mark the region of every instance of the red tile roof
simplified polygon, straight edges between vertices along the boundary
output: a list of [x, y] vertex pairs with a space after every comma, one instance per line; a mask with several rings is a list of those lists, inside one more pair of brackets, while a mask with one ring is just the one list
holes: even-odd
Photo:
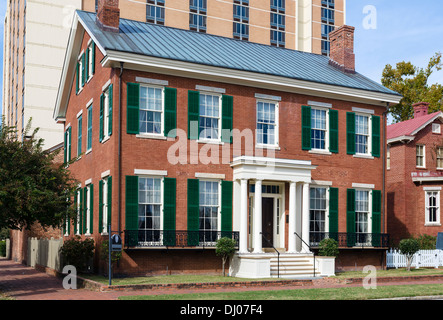
[[427, 123], [436, 118], [438, 114], [443, 114], [443, 113], [439, 111], [434, 113], [415, 118], [387, 126], [387, 140], [403, 136], [410, 136], [415, 131]]

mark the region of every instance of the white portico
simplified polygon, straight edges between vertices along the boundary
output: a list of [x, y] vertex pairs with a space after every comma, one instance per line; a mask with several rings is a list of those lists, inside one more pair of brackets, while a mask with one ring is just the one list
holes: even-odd
[[[246, 263], [249, 269], [263, 269], [264, 273], [260, 271], [251, 273], [264, 277], [268, 274], [266, 265], [270, 263], [270, 255], [275, 254], [275, 250], [270, 248], [274, 247], [284, 254], [310, 254], [309, 248], [305, 244], [309, 244], [309, 185], [311, 181], [311, 171], [316, 168], [308, 161], [246, 156], [242, 156], [233, 159], [231, 166], [233, 167], [234, 193], [234, 207], [233, 224], [234, 230], [239, 230], [239, 250], [234, 260], [234, 264], [241, 271], [236, 275], [240, 277]], [[288, 207], [288, 215], [286, 219], [285, 207]], [[289, 190], [289, 196], [285, 195]], [[289, 202], [287, 206], [285, 202]]]

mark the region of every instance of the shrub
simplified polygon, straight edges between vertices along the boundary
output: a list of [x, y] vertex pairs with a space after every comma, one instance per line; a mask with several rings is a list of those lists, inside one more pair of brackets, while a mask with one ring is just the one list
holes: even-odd
[[410, 271], [410, 269], [412, 261], [414, 254], [418, 252], [420, 249], [420, 244], [418, 240], [413, 238], [409, 238], [411, 239], [404, 239], [400, 241], [399, 246], [400, 253], [406, 256], [407, 260], [407, 270]]
[[[105, 261], [106, 265], [106, 268], [104, 269], [108, 270], [109, 258], [109, 240], [105, 240], [101, 243], [100, 250], [100, 256], [101, 260]], [[111, 264], [113, 264], [119, 260], [122, 256], [122, 252], [120, 251], [112, 251], [111, 254]], [[105, 274], [107, 272], [106, 270]]]
[[421, 250], [432, 250], [436, 248], [436, 245], [437, 237], [426, 234], [418, 235], [416, 239], [418, 240], [420, 247]]
[[339, 253], [338, 244], [338, 243], [335, 239], [329, 238], [327, 239], [323, 239], [319, 244], [319, 255], [322, 256], [326, 256], [337, 257]]
[[225, 276], [225, 263], [229, 257], [230, 258], [235, 252], [236, 248], [236, 244], [235, 240], [232, 239], [227, 237], [222, 237], [224, 238], [219, 239], [216, 244], [216, 255], [222, 257], [223, 276]]
[[0, 241], [0, 257], [5, 257], [6, 255], [6, 241], [2, 240], [4, 241]]
[[89, 259], [93, 257], [94, 251], [94, 240], [89, 238], [82, 241], [79, 235], [74, 238], [64, 241], [63, 245], [60, 249], [60, 253], [61, 253], [64, 259], [66, 265], [73, 265], [77, 270], [81, 271], [85, 270]]

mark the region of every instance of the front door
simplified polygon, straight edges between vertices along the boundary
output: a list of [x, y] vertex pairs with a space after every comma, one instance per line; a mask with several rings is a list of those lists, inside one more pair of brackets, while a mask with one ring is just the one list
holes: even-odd
[[273, 226], [274, 201], [274, 198], [269, 198], [263, 197], [262, 200], [262, 229], [263, 237], [267, 239], [268, 240], [267, 242], [264, 238], [262, 244], [263, 248], [267, 248], [271, 247], [271, 244], [273, 244], [273, 237], [274, 233]]

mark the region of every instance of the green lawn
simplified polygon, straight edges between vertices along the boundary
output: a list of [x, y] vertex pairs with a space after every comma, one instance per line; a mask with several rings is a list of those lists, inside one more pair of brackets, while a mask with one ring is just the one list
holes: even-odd
[[333, 288], [321, 289], [316, 288], [306, 289], [263, 291], [228, 292], [222, 293], [209, 293], [205, 292], [193, 294], [157, 295], [133, 296], [123, 296], [118, 298], [121, 300], [262, 300], [260, 301], [269, 300], [360, 300], [383, 299], [401, 297], [428, 296], [434, 296], [443, 295], [443, 284], [436, 284], [434, 285], [423, 285], [397, 286], [393, 285], [389, 286], [377, 286], [376, 289], [366, 289], [360, 286], [356, 287]]

